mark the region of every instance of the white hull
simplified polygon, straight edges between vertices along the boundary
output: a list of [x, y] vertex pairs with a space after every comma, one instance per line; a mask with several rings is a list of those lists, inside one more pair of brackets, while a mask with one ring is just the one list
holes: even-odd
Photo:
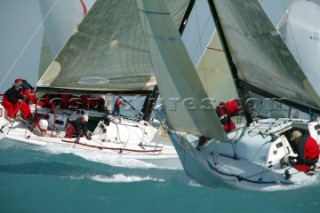
[[[280, 166], [281, 159], [290, 155], [295, 156], [289, 143], [285, 136], [292, 128], [296, 128], [308, 130], [311, 136], [315, 138], [319, 145], [319, 137], [317, 133], [317, 126], [318, 122], [306, 123], [308, 121], [283, 119], [280, 120], [270, 119], [259, 121], [255, 126], [251, 126], [246, 129], [241, 128], [229, 134], [228, 137], [233, 139], [238, 138], [241, 134], [241, 139], [232, 146], [230, 143], [224, 143], [212, 140], [206, 143], [199, 151], [195, 148], [198, 142], [198, 138], [184, 133], [170, 131], [170, 137], [177, 151], [186, 174], [205, 185], [211, 186], [215, 186], [219, 183], [225, 183], [234, 187], [252, 190], [279, 190], [292, 189], [311, 184], [316, 182], [319, 175], [318, 172], [312, 175], [299, 172], [291, 166]], [[280, 137], [271, 138], [270, 133]], [[319, 161], [316, 167], [320, 166]], [[235, 155], [233, 150], [236, 150]]]
[[[30, 146], [30, 148], [39, 147], [43, 147], [39, 150], [51, 150], [58, 149], [63, 151], [61, 152], [76, 154], [80, 152], [89, 152], [107, 155], [109, 157], [115, 157], [119, 156], [119, 159], [132, 159], [149, 163], [156, 167], [172, 169], [182, 169], [182, 167], [174, 147], [164, 138], [160, 136], [161, 132], [150, 124], [144, 121], [139, 122], [121, 118], [111, 118], [113, 119], [109, 126], [104, 125], [102, 121], [98, 122], [97, 126], [93, 132], [91, 141], [82, 136], [78, 143], [75, 138], [65, 138], [65, 126], [56, 126], [58, 131], [46, 130], [42, 135], [36, 126], [34, 131], [29, 131], [33, 128], [24, 121], [17, 120], [11, 123], [2, 116], [0, 119], [0, 127], [2, 131], [0, 134], [0, 144], [9, 143], [20, 145], [24, 144]], [[57, 118], [64, 122], [66, 115], [66, 111], [58, 111]], [[102, 130], [101, 125], [107, 130], [105, 134]], [[50, 125], [50, 117], [49, 120], [49, 127]], [[120, 162], [119, 166], [122, 166]]]

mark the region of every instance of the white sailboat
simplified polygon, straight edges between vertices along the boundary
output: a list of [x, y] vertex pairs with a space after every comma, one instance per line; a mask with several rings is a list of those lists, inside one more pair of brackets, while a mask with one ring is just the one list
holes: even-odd
[[[222, 129], [219, 118], [210, 106], [208, 96], [189, 58], [164, 4], [155, 0], [139, 0], [140, 13], [145, 22], [143, 26], [150, 46], [157, 80], [160, 89], [160, 93], [166, 104], [166, 114], [170, 137], [178, 153], [185, 171], [189, 176], [206, 185], [214, 185], [219, 180], [236, 187], [255, 190], [269, 190], [290, 189], [314, 183], [319, 175], [318, 170], [319, 162], [307, 173], [301, 172], [282, 162], [289, 156], [297, 156], [290, 143], [293, 130], [299, 130], [313, 137], [319, 145], [320, 140], [318, 132], [320, 122], [297, 119], [264, 119], [252, 121], [250, 113], [246, 109], [244, 97], [244, 90], [253, 91], [266, 97], [272, 97], [301, 110], [319, 114], [320, 100], [317, 94], [257, 1], [207, 0], [215, 20], [233, 77], [241, 99], [246, 117], [247, 125], [241, 125], [235, 130], [227, 134]], [[196, 149], [200, 138], [207, 138], [207, 142], [200, 150]]]
[[[154, 94], [152, 95], [156, 83], [153, 71], [153, 65], [150, 57], [150, 53], [144, 35], [136, 1], [132, 0], [97, 0], [90, 10], [37, 83], [37, 92], [55, 94], [58, 98], [51, 99], [49, 107], [38, 107], [33, 104], [33, 109], [35, 120], [31, 123], [18, 119], [11, 121], [7, 120], [4, 107], [0, 104], [0, 142], [21, 143], [32, 146], [41, 146], [46, 148], [55, 147], [65, 148], [72, 151], [83, 150], [94, 150], [107, 155], [113, 154], [129, 159], [141, 160], [165, 168], [181, 168], [181, 164], [174, 147], [160, 136], [161, 132], [157, 127], [161, 124], [150, 120]], [[135, 111], [136, 117], [131, 118], [115, 116], [95, 108], [89, 109], [77, 109], [57, 107], [61, 101], [59, 97], [60, 93], [72, 95], [79, 98], [75, 100], [80, 102], [80, 95], [90, 95], [94, 98], [100, 95], [119, 96], [148, 95], [147, 107], [144, 114], [137, 111], [132, 107], [130, 111]], [[68, 122], [76, 119], [81, 114], [89, 115], [88, 126], [92, 133], [91, 140], [84, 138], [77, 139], [64, 138]], [[185, 0], [167, 0], [167, 4], [175, 24], [176, 29], [183, 27], [186, 12], [193, 1]]]

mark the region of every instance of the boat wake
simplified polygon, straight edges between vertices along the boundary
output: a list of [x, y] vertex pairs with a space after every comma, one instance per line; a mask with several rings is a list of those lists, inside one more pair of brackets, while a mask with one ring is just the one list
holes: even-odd
[[[290, 190], [297, 189], [301, 188], [302, 185], [301, 184], [297, 184], [294, 186], [286, 186], [282, 185], [280, 186], [275, 186], [266, 188], [263, 190], [262, 191], [272, 192], [275, 191], [285, 191]], [[315, 180], [317, 181], [312, 181], [303, 183], [303, 186], [306, 187], [311, 187], [318, 186], [320, 185], [320, 181], [319, 177]]]
[[[151, 182], [160, 182], [175, 181], [187, 183], [190, 179], [185, 174], [182, 170], [178, 170], [162, 169], [149, 164], [132, 159], [122, 159], [121, 157], [107, 156], [102, 156], [102, 153], [97, 153], [93, 151], [78, 151], [75, 153], [67, 151], [67, 149], [60, 150], [59, 148], [51, 146], [49, 149], [45, 149], [39, 150], [41, 147], [34, 147], [31, 150], [29, 144], [27, 147], [19, 146], [12, 146], [1, 144], [0, 149], [0, 174], [38, 176], [49, 176], [67, 180], [88, 180], [96, 182], [109, 183]], [[123, 167], [119, 167], [120, 162]], [[133, 165], [137, 168], [132, 169]], [[112, 166], [111, 164], [116, 164], [116, 166]]]
[[90, 150], [84, 150], [62, 147], [54, 145], [50, 145], [50, 146], [43, 147], [39, 147], [39, 150], [47, 153], [56, 155], [63, 154], [72, 154], [80, 157], [89, 161], [106, 164], [111, 166], [129, 168], [146, 168], [144, 169], [153, 168], [157, 168], [157, 166], [153, 164], [138, 160], [131, 158], [127, 158], [122, 156], [118, 154], [110, 153], [101, 153], [100, 151]]
[[191, 179], [188, 184], [189, 186], [194, 187], [201, 187], [204, 186], [194, 180], [192, 179]]
[[127, 176], [121, 173], [120, 174], [116, 174], [111, 176], [111, 177], [99, 175], [93, 176], [91, 179], [95, 181], [101, 182], [112, 183], [124, 183], [135, 182], [152, 181], [165, 182], [165, 180], [163, 179], [153, 178], [149, 176], [142, 177], [138, 176]]
[[148, 162], [131, 158], [126, 157], [128, 156], [123, 156], [119, 154], [110, 152], [111, 153], [102, 152], [98, 150], [87, 150], [77, 149], [70, 147], [62, 147], [59, 145], [55, 145], [53, 144], [45, 146], [31, 146], [27, 144], [16, 142], [3, 141], [1, 144], [0, 149], [4, 150], [9, 149], [13, 147], [19, 149], [27, 150], [31, 150], [45, 153], [53, 155], [69, 154], [77, 156], [91, 162], [100, 163], [115, 167], [128, 168], [150, 169], [151, 168], [159, 169], [180, 170], [181, 168], [158, 166]]

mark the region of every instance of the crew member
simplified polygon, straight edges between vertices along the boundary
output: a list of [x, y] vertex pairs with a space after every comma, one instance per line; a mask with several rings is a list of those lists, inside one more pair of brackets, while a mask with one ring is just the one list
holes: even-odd
[[21, 112], [21, 117], [27, 119], [31, 119], [32, 117], [31, 111], [28, 104], [24, 101], [24, 96], [20, 93], [20, 89], [22, 89], [21, 85], [19, 83], [15, 83], [11, 88], [6, 91], [4, 95], [2, 104], [7, 111], [7, 117], [13, 119], [15, 118], [18, 111], [20, 110]]
[[319, 156], [320, 152], [319, 147], [316, 141], [312, 137], [305, 134], [303, 135], [299, 130], [295, 130], [292, 134], [291, 141], [294, 141], [295, 143], [298, 156], [296, 157], [289, 157], [288, 162], [289, 160], [289, 164], [299, 171], [306, 172], [304, 173], [308, 172], [311, 167], [316, 164], [319, 159]]
[[31, 84], [28, 83], [25, 79], [19, 78], [20, 79], [16, 79], [14, 83], [16, 83], [20, 84], [22, 88], [21, 89], [21, 94], [25, 96], [26, 100], [31, 102], [34, 103], [36, 102], [36, 97], [34, 92], [33, 91], [34, 89]]
[[114, 108], [112, 114], [115, 116], [119, 116], [120, 112], [120, 107], [121, 105], [124, 106], [124, 104], [121, 100], [120, 97], [118, 97], [115, 102]]
[[217, 108], [216, 107], [216, 112], [225, 131], [228, 132], [232, 130], [236, 127], [235, 123], [231, 120], [231, 116], [233, 116], [239, 113], [240, 111], [240, 104], [238, 100], [237, 99], [233, 99], [227, 102], [221, 102]]
[[[225, 131], [228, 132], [232, 131], [231, 130], [235, 129], [236, 126], [235, 123], [231, 120], [231, 116], [237, 115], [240, 111], [241, 107], [240, 108], [240, 103], [237, 99], [233, 99], [227, 102], [221, 102], [217, 108], [215, 110]], [[197, 150], [201, 150], [200, 149], [208, 140], [208, 138], [204, 136], [200, 136], [199, 139], [198, 143], [196, 147]]]
[[86, 138], [90, 140], [91, 138], [91, 137], [88, 131], [87, 125], [88, 119], [88, 115], [84, 115], [84, 116], [77, 118], [67, 130], [66, 133], [65, 137], [68, 138], [76, 137], [79, 138], [82, 136], [86, 136]]

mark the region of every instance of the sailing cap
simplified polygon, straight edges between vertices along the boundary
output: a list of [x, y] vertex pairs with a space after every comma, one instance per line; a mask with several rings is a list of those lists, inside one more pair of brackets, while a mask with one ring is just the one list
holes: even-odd
[[16, 87], [20, 89], [21, 88], [22, 88], [20, 84], [19, 83], [15, 83], [14, 82], [13, 87]]
[[17, 83], [23, 80], [20, 78], [19, 78], [15, 80], [14, 83]]
[[302, 133], [298, 130], [294, 130], [296, 131], [293, 131], [291, 139], [291, 141], [301, 137], [302, 135]]
[[87, 115], [83, 115], [85, 116], [82, 116], [86, 123], [87, 121], [88, 123], [89, 116]]

